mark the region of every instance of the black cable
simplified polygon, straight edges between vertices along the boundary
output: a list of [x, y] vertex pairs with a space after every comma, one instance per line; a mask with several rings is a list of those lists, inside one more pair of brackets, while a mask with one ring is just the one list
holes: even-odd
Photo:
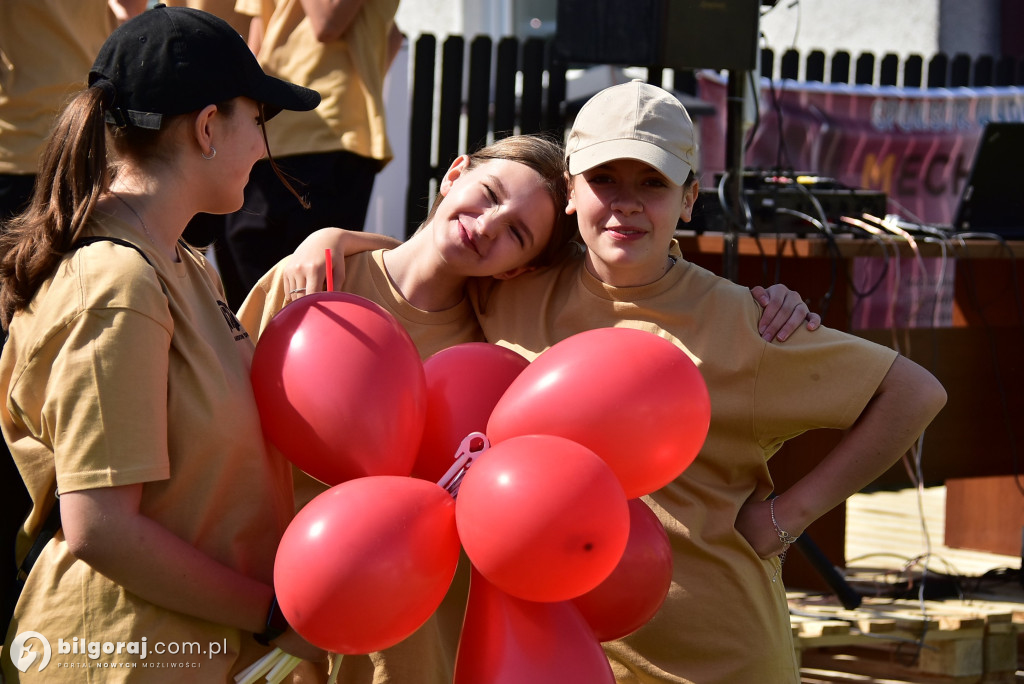
[[729, 223], [744, 233], [751, 233], [752, 218], [749, 207], [741, 193], [738, 198], [744, 215], [742, 221], [729, 205], [725, 193], [725, 185], [732, 172], [727, 170], [722, 175], [717, 187], [717, 194], [723, 214]]
[[851, 223], [849, 225], [864, 233], [862, 234], [878, 243], [883, 260], [882, 269], [876, 280], [866, 290], [860, 290], [851, 273], [849, 268], [845, 269], [846, 279], [847, 284], [854, 296], [854, 301], [849, 311], [847, 325], [848, 329], [852, 329], [858, 307], [884, 284], [890, 267], [890, 261], [889, 246], [882, 237], [855, 224]]
[[820, 314], [823, 321], [826, 317], [829, 306], [834, 293], [837, 280], [838, 268], [838, 263], [842, 258], [830, 228], [814, 217], [800, 211], [778, 206], [776, 212], [794, 216], [804, 220], [819, 230], [825, 237], [832, 256], [830, 263], [830, 283], [827, 291], [822, 300], [822, 309]]
[[771, 94], [773, 109], [776, 114], [776, 124], [778, 139], [778, 144], [776, 158], [776, 169], [782, 169], [784, 160], [790, 165], [786, 168], [792, 169], [792, 161], [785, 144], [783, 122], [783, 116], [780, 99], [780, 95], [775, 88], [774, 79], [769, 79], [769, 90]]

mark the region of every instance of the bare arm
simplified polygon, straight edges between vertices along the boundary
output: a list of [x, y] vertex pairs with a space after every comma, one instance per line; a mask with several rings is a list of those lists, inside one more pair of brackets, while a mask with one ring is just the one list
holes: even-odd
[[252, 17], [250, 21], [247, 39], [247, 42], [254, 55], [258, 55], [260, 51], [265, 30], [262, 17]]
[[346, 230], [338, 228], [324, 228], [312, 233], [302, 242], [289, 259], [289, 263], [284, 270], [283, 279], [287, 291], [300, 290], [302, 295], [326, 290], [326, 250], [330, 249], [332, 254], [333, 284], [337, 291], [345, 282], [344, 257], [360, 252], [378, 249], [389, 249], [401, 244], [400, 240], [381, 234]]
[[318, 41], [326, 43], [337, 40], [347, 32], [352, 22], [364, 4], [366, 0], [300, 0], [306, 15], [309, 20]]
[[118, 22], [120, 24], [137, 15], [146, 9], [147, 4], [146, 0], [108, 0], [108, 6]]
[[[65, 537], [72, 554], [129, 591], [154, 604], [175, 611], [256, 633], [262, 632], [273, 594], [272, 587], [225, 566], [173, 534], [163, 526], [139, 512], [142, 484], [69, 492], [61, 495], [61, 516]], [[319, 660], [324, 656], [323, 652], [290, 633], [277, 644], [304, 659]]]
[[[793, 535], [799, 535], [814, 521], [880, 476], [908, 450], [946, 403], [945, 389], [931, 373], [907, 358], [899, 355], [860, 417], [835, 448], [817, 465], [775, 500], [775, 516], [780, 528]], [[768, 502], [748, 502], [738, 516], [736, 526], [763, 558], [768, 558], [781, 552], [783, 548], [771, 519]]]
[[807, 329], [812, 331], [818, 328], [821, 322], [821, 316], [811, 312], [798, 293], [781, 284], [775, 284], [766, 289], [760, 286], [751, 287], [751, 294], [764, 309], [758, 326], [763, 340], [784, 342], [800, 325], [806, 323]]

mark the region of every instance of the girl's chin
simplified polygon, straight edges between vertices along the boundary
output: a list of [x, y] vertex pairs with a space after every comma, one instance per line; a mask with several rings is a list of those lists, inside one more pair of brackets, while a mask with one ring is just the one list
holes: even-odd
[[648, 250], [633, 242], [602, 239], [592, 246], [588, 244], [588, 250], [608, 263], [630, 263], [649, 258]]

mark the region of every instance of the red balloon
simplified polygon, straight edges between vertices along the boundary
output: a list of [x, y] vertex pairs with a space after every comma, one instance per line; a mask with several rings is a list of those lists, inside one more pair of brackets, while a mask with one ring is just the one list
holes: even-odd
[[362, 654], [383, 650], [408, 637], [432, 615], [444, 597], [454, 576], [460, 552], [454, 516], [455, 501], [437, 484], [409, 477], [375, 476], [346, 481], [317, 496], [298, 512], [280, 541], [274, 569], [274, 585], [280, 608], [291, 626], [309, 642], [334, 653]]
[[510, 384], [529, 363], [524, 357], [509, 349], [488, 343], [464, 343], [447, 348], [432, 355], [423, 362], [426, 379], [427, 405], [424, 431], [412, 475], [436, 482], [447, 472], [463, 439], [472, 432], [484, 432], [492, 409]]
[[627, 500], [615, 475], [599, 457], [581, 445], [556, 436], [532, 435], [510, 439], [481, 453], [462, 478], [456, 501], [456, 518], [459, 535], [467, 556], [484, 577], [504, 592], [531, 601], [564, 601], [591, 590], [609, 575], [620, 558], [628, 540], [629, 520]]
[[614, 678], [606, 656], [585, 621], [571, 602], [530, 602], [507, 595], [491, 585], [474, 569], [472, 573], [466, 614], [458, 648], [453, 684], [563, 684], [580, 681], [589, 684], [613, 684]]
[[572, 600], [594, 632], [599, 641], [611, 641], [628, 635], [649, 621], [662, 605], [669, 591], [672, 579], [672, 553], [669, 538], [660, 520], [642, 499], [632, 499], [628, 502], [630, 514], [630, 530], [628, 543], [622, 557], [613, 572], [596, 588]]
[[619, 478], [629, 499], [653, 492], [675, 479], [696, 457], [705, 440], [710, 422], [710, 405], [706, 385], [696, 365], [685, 352], [667, 340], [645, 331], [623, 328], [602, 328], [579, 333], [559, 342], [541, 354], [514, 380], [493, 410], [485, 432], [493, 445], [519, 435], [544, 434], [563, 436], [592, 450], [607, 462]]
[[306, 296], [288, 305], [269, 322], [255, 349], [251, 374], [255, 396], [265, 436], [297, 467], [329, 485], [368, 475], [410, 475], [422, 434], [426, 411], [426, 386], [422, 363], [412, 340], [396, 319], [380, 306], [364, 298], [344, 293], [328, 292]]

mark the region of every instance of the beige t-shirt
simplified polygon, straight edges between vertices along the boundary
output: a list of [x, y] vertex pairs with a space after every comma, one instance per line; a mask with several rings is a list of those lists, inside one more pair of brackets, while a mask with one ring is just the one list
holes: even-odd
[[163, 0], [164, 4], [168, 6], [188, 7], [208, 12], [225, 20], [244, 38], [248, 39], [249, 24], [251, 17], [235, 10], [235, 0]]
[[[467, 571], [463, 563], [441, 608], [411, 636], [389, 649], [366, 655], [349, 655], [342, 658], [338, 680], [342, 684], [448, 684], [452, 681], [455, 657], [465, 600]], [[395, 317], [410, 335], [422, 358], [457, 344], [482, 341], [483, 337], [468, 299], [449, 309], [438, 312], [429, 312], [416, 308], [405, 299], [388, 276], [383, 260], [384, 250], [362, 252], [346, 257], [343, 291], [364, 297], [378, 304]], [[242, 305], [238, 314], [243, 326], [257, 338], [275, 315], [291, 301], [283, 281], [284, 259], [259, 280]], [[296, 505], [298, 509], [326, 489], [325, 485], [295, 468], [294, 472]]]
[[[345, 258], [345, 278], [341, 291], [363, 297], [381, 306], [396, 319], [410, 335], [422, 359], [450, 346], [463, 343], [484, 341], [468, 298], [453, 307], [435, 312], [419, 309], [407, 301], [388, 276], [383, 260], [384, 249], [357, 253]], [[283, 280], [284, 268], [289, 258], [284, 258], [259, 280], [239, 309], [238, 315], [243, 327], [257, 339], [274, 316], [291, 301]]]
[[618, 682], [696, 682], [702, 684], [796, 684], [799, 680], [783, 583], [770, 580], [778, 569], [778, 559], [761, 560], [733, 525], [740, 507], [751, 497], [762, 501], [773, 489], [766, 462], [786, 440], [812, 428], [848, 428], [866, 406], [897, 355], [894, 351], [835, 330], [797, 331], [783, 344], [766, 344], [757, 332], [760, 309], [745, 289], [681, 259], [656, 283], [634, 288], [612, 288], [588, 274], [581, 257], [554, 268], [520, 276], [495, 286], [479, 319], [488, 340], [508, 346], [531, 359], [562, 339], [591, 328], [620, 326], [648, 330], [675, 343], [696, 361], [708, 386], [711, 404], [711, 425], [705, 445], [692, 465], [677, 480], [646, 498], [667, 529], [673, 547], [674, 578], [666, 603], [650, 622], [628, 638], [605, 645]]
[[[144, 250], [153, 266], [132, 248], [103, 242], [77, 248], [66, 256], [26, 309], [15, 316], [0, 361], [0, 387], [6, 400], [0, 412], [0, 424], [33, 500], [33, 512], [19, 543], [19, 559], [24, 555], [51, 503], [55, 484], [59, 493], [142, 483], [141, 512], [210, 557], [246, 575], [271, 584], [277, 545], [294, 511], [289, 464], [265, 445], [249, 376], [253, 344], [227, 306], [218, 277], [202, 256], [179, 245], [180, 262], [172, 262], [147, 240], [113, 217], [98, 214], [87, 232], [125, 238]], [[206, 681], [225, 681], [266, 652], [248, 633], [164, 609], [137, 597], [70, 554], [60, 532], [48, 544], [30, 573], [7, 638], [29, 629], [43, 634], [53, 646], [53, 660], [45, 670], [19, 673], [5, 656], [2, 669], [7, 681], [183, 681], [180, 663], [198, 664], [189, 673]], [[88, 642], [148, 642], [148, 657], [117, 652], [92, 659], [87, 655], [59, 652], [58, 639], [71, 643], [75, 636]], [[186, 642], [200, 644], [195, 656], [169, 653]], [[220, 644], [221, 654], [208, 654], [212, 643]], [[164, 656], [156, 652], [156, 643], [166, 644]]]
[[393, 156], [387, 135], [383, 101], [384, 81], [389, 62], [388, 40], [400, 0], [365, 0], [348, 30], [340, 39], [323, 43], [318, 41], [299, 0], [262, 0], [259, 13], [253, 13], [252, 0], [236, 2], [236, 9], [261, 17], [265, 29], [258, 57], [265, 71], [273, 76], [314, 89], [322, 95], [321, 103], [315, 110], [307, 112], [282, 111], [268, 128], [269, 149], [275, 157], [310, 153], [346, 151], [387, 163]]
[[115, 26], [115, 20], [106, 0], [3, 0], [0, 4], [0, 174], [35, 174], [53, 123], [71, 95], [86, 87], [89, 70], [103, 43]]

